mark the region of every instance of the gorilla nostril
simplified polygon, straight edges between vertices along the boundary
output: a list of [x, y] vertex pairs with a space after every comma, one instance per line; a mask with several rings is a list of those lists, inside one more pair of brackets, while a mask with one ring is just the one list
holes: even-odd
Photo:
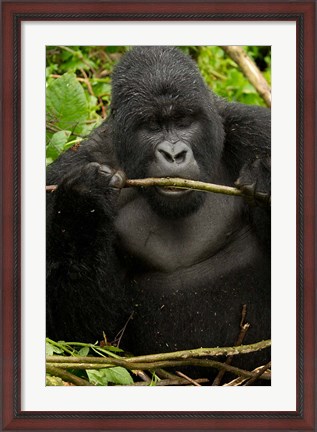
[[172, 163], [174, 162], [174, 157], [168, 152], [164, 150], [160, 149], [159, 152], [167, 162]]
[[184, 150], [174, 156], [174, 159], [177, 164], [179, 164], [184, 163], [186, 159], [187, 152], [188, 151]]

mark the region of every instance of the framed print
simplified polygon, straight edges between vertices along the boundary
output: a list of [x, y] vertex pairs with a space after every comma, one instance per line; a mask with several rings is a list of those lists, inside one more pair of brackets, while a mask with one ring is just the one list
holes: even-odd
[[[315, 322], [315, 79], [315, 1], [282, 1], [263, 2], [189, 2], [185, 1], [165, 2], [25, 2], [3, 1], [2, 6], [2, 229], [2, 416], [2, 430], [314, 430], [316, 401]], [[75, 53], [72, 47], [79, 47], [91, 53], [91, 47], [113, 47], [104, 51], [104, 59], [115, 59], [120, 47], [146, 46], [143, 50], [134, 48], [122, 61], [114, 76], [111, 106], [112, 132], [120, 144], [123, 166], [127, 154], [133, 159], [131, 149], [125, 142], [133, 128], [123, 132], [119, 130], [137, 110], [140, 118], [146, 110], [146, 99], [136, 107], [126, 96], [129, 92], [143, 97], [155, 81], [149, 79], [144, 87], [132, 84], [133, 70], [154, 54], [163, 59], [153, 76], [160, 77], [161, 67], [172, 77], [177, 61], [184, 66], [184, 73], [178, 70], [178, 89], [192, 74], [185, 47], [237, 47], [270, 47], [272, 71], [272, 109], [268, 117], [272, 118], [272, 197], [271, 258], [266, 262], [257, 246], [252, 246], [262, 263], [244, 283], [257, 287], [265, 298], [263, 280], [264, 276], [269, 280], [271, 315], [266, 318], [264, 309], [255, 309], [254, 315], [272, 330], [272, 361], [259, 371], [264, 379], [272, 376], [271, 386], [205, 386], [183, 374], [179, 379], [191, 385], [115, 385], [98, 385], [97, 372], [91, 381], [74, 374], [77, 385], [45, 385], [45, 370], [60, 371], [56, 356], [64, 338], [52, 329], [47, 310], [51, 313], [50, 292], [54, 291], [54, 279], [46, 292], [46, 275], [50, 272], [66, 285], [78, 275], [56, 271], [69, 256], [63, 253], [69, 244], [60, 242], [54, 248], [46, 235], [46, 213], [45, 166], [56, 158], [56, 144], [46, 156], [44, 143], [48, 135], [51, 142], [63, 135], [63, 145], [74, 144], [71, 158], [76, 160], [83, 150], [79, 138], [80, 105], [76, 105], [77, 92], [84, 104], [93, 99], [101, 117], [106, 116], [109, 84], [107, 74], [99, 75], [95, 84], [104, 86], [99, 98], [95, 91], [84, 97], [77, 79], [45, 59], [62, 54], [55, 48], [62, 46], [65, 60]], [[228, 105], [221, 99], [216, 99], [215, 106], [222, 117], [210, 128], [195, 115], [182, 115], [182, 124], [177, 126], [177, 139], [172, 146], [166, 138], [156, 145], [156, 160], [143, 177], [182, 177], [182, 165], [186, 163], [193, 179], [200, 153], [189, 139], [195, 133], [216, 142], [226, 120]], [[128, 237], [124, 246], [125, 258], [141, 254], [152, 233], [146, 212], [137, 236]], [[54, 328], [79, 329], [67, 312], [79, 306], [73, 296], [67, 303], [67, 288], [62, 299], [54, 296], [53, 303], [59, 319]], [[89, 229], [80, 229], [86, 213], [86, 202], [72, 198], [71, 207], [81, 209], [80, 219], [73, 212], [66, 230], [79, 229], [91, 239], [97, 209], [89, 207]], [[164, 271], [175, 267], [175, 235], [170, 255], [160, 245], [144, 252], [141, 261], [151, 260], [150, 267], [158, 260]], [[50, 132], [45, 131], [46, 107], [55, 105], [58, 91], [64, 98], [58, 109], [72, 111], [74, 117], [72, 126], [49, 119]], [[236, 135], [234, 123], [221, 139], [230, 141], [232, 158], [242, 151], [233, 141], [243, 145], [246, 134], [242, 127]], [[200, 251], [205, 241], [189, 245], [181, 237], [178, 259], [189, 260], [197, 247]], [[147, 117], [142, 130], [135, 135], [134, 145], [150, 133], [152, 141], [158, 129], [157, 123]], [[171, 213], [176, 221], [174, 206], [146, 197], [155, 214]], [[120, 170], [115, 173], [102, 162], [103, 175], [115, 186], [124, 184], [125, 178]], [[169, 332], [169, 326], [161, 323], [154, 342], [144, 329], [141, 340], [156, 351], [161, 339], [160, 330]], [[258, 140], [270, 139], [265, 119], [257, 130], [258, 113], [253, 118], [252, 131], [256, 130]], [[59, 173], [52, 168], [49, 179], [50, 197], [59, 196]], [[45, 342], [47, 328], [55, 336], [55, 348], [46, 359]], [[80, 171], [75, 181], [87, 181], [96, 165], [93, 158], [89, 171]], [[139, 267], [130, 280], [147, 290]], [[200, 325], [207, 336], [211, 323], [219, 322], [205, 315]], [[172, 318], [172, 308], [165, 303], [156, 305], [156, 296], [151, 296], [152, 309], [169, 310]], [[179, 320], [174, 351], [181, 352], [186, 344], [178, 345], [180, 329], [187, 326]], [[197, 230], [200, 237], [213, 237], [217, 234], [208, 225], [207, 230]], [[66, 105], [66, 95], [68, 86], [73, 86], [74, 102]], [[177, 183], [159, 194], [180, 194]], [[260, 343], [268, 347], [270, 342], [259, 325]], [[136, 222], [132, 215], [135, 209], [130, 207], [127, 216], [129, 228]], [[107, 365], [117, 367], [121, 364], [115, 352]], [[73, 359], [69, 367], [63, 363], [67, 375], [77, 368]], [[207, 309], [208, 299], [200, 299], [198, 311]], [[89, 259], [89, 239], [80, 251]], [[79, 349], [75, 352], [86, 362], [88, 351]], [[202, 351], [199, 361], [209, 361], [210, 352]], [[208, 216], [220, 221], [217, 212], [209, 207]], [[183, 309], [191, 311], [190, 303], [184, 293]], [[96, 296], [93, 311], [105, 306]], [[253, 348], [241, 341], [235, 351]], [[147, 321], [148, 328], [155, 328], [159, 318]], [[66, 84], [60, 88], [55, 84], [62, 74]], [[127, 229], [118, 219], [117, 227], [120, 233]], [[234, 294], [231, 290], [224, 301], [228, 305]], [[262, 162], [268, 155], [264, 151], [256, 157]], [[236, 219], [229, 219], [230, 229], [234, 232]], [[246, 254], [245, 250], [231, 258], [231, 262]], [[192, 81], [194, 87], [200, 79], [194, 73]], [[182, 212], [193, 212], [183, 202]], [[161, 290], [159, 277], [152, 284]], [[182, 98], [188, 100], [188, 95], [183, 86]], [[219, 184], [226, 178], [220, 169]], [[145, 75], [140, 65], [136, 76]], [[88, 87], [84, 66], [82, 79]], [[185, 338], [197, 333], [188, 329]], [[125, 272], [131, 274], [134, 260]], [[51, 226], [58, 224], [59, 211]], [[202, 266], [201, 275], [211, 271]], [[187, 110], [195, 113], [194, 102]], [[96, 129], [98, 133], [106, 133], [108, 129]], [[81, 272], [83, 288], [87, 282]], [[82, 303], [83, 322], [87, 322]], [[129, 181], [139, 177], [128, 174]], [[114, 305], [119, 298], [114, 296], [111, 301]], [[151, 308], [142, 317], [150, 317]], [[66, 362], [74, 357], [60, 357]], [[230, 346], [215, 342], [213, 346]], [[271, 105], [267, 98], [262, 105]], [[77, 51], [78, 60], [85, 62]], [[50, 261], [49, 252], [56, 257]]]

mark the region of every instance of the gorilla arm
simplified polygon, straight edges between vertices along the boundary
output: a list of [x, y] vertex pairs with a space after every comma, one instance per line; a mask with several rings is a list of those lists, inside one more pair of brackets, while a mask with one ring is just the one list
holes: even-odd
[[73, 339], [93, 342], [104, 333], [111, 339], [125, 323], [117, 320], [122, 319], [123, 297], [122, 274], [113, 245], [114, 241], [113, 219], [116, 213], [116, 203], [119, 192], [117, 188], [123, 186], [125, 179], [123, 174], [108, 167], [114, 160], [111, 156], [111, 150], [104, 137], [105, 125], [101, 126], [87, 141], [83, 142], [77, 151], [69, 150], [47, 169], [47, 182], [59, 184], [57, 190], [47, 195], [47, 335], [54, 339]]
[[[225, 142], [223, 156], [224, 163], [229, 167], [229, 172], [232, 173], [232, 180], [236, 186], [240, 189], [246, 197], [246, 201], [250, 206], [250, 211], [251, 221], [260, 239], [268, 249], [270, 246], [270, 230], [271, 216], [270, 207], [271, 185], [271, 109], [254, 106], [250, 106], [236, 103], [228, 103], [222, 100], [219, 103], [219, 112], [222, 117], [225, 131]], [[266, 205], [256, 199], [256, 193], [266, 194], [267, 198], [267, 203]]]

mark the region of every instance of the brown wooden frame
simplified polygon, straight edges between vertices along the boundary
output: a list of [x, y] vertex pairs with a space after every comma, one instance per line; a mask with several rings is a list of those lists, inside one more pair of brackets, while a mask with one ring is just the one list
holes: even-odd
[[[315, 0], [270, 0], [263, 2], [258, 0], [230, 1], [225, 0], [193, 2], [164, 0], [159, 2], [145, 1], [90, 2], [68, 1], [18, 1], [2, 0], [2, 49], [1, 62], [2, 77], [1, 150], [2, 176], [1, 180], [2, 200], [1, 218], [2, 230], [1, 246], [2, 256], [1, 276], [2, 290], [2, 351], [1, 355], [2, 385], [2, 430], [96, 430], [268, 430], [317, 430], [317, 423], [315, 418], [316, 396], [315, 320], [316, 314], [315, 291], [315, 154], [314, 150], [315, 134], [315, 79], [315, 50], [316, 30], [315, 15], [316, 5]], [[20, 202], [20, 23], [26, 20], [86, 20], [96, 20], [221, 20], [256, 20], [273, 21], [291, 20], [297, 22], [297, 276], [297, 409], [293, 412], [84, 412], [21, 412], [20, 398], [20, 310]]]

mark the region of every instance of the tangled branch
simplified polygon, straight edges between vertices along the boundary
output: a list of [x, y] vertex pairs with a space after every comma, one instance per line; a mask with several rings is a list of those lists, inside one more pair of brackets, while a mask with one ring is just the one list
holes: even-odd
[[[229, 356], [249, 353], [261, 350], [267, 348], [271, 345], [271, 341], [267, 340], [253, 344], [228, 347], [204, 348], [166, 353], [125, 358], [117, 356], [113, 357], [96, 357], [70, 356], [54, 355], [46, 357], [46, 362], [47, 372], [73, 383], [76, 385], [88, 385], [82, 383], [80, 379], [75, 378], [69, 374], [68, 370], [88, 370], [92, 369], [97, 370], [116, 366], [120, 366], [132, 371], [155, 371], [159, 372], [164, 368], [178, 368], [186, 366], [193, 366], [207, 368], [214, 368], [221, 371], [229, 372], [243, 379], [254, 380], [260, 378], [266, 380], [271, 380], [271, 374], [267, 369], [262, 369], [260, 373], [252, 371], [252, 372], [235, 367], [225, 362], [220, 362], [206, 357], [223, 356], [221, 355]], [[183, 381], [174, 382], [174, 384], [187, 384]], [[166, 381], [163, 385], [173, 385], [170, 381]], [[188, 382], [192, 383], [193, 379]], [[164, 378], [170, 378], [169, 376]]]

